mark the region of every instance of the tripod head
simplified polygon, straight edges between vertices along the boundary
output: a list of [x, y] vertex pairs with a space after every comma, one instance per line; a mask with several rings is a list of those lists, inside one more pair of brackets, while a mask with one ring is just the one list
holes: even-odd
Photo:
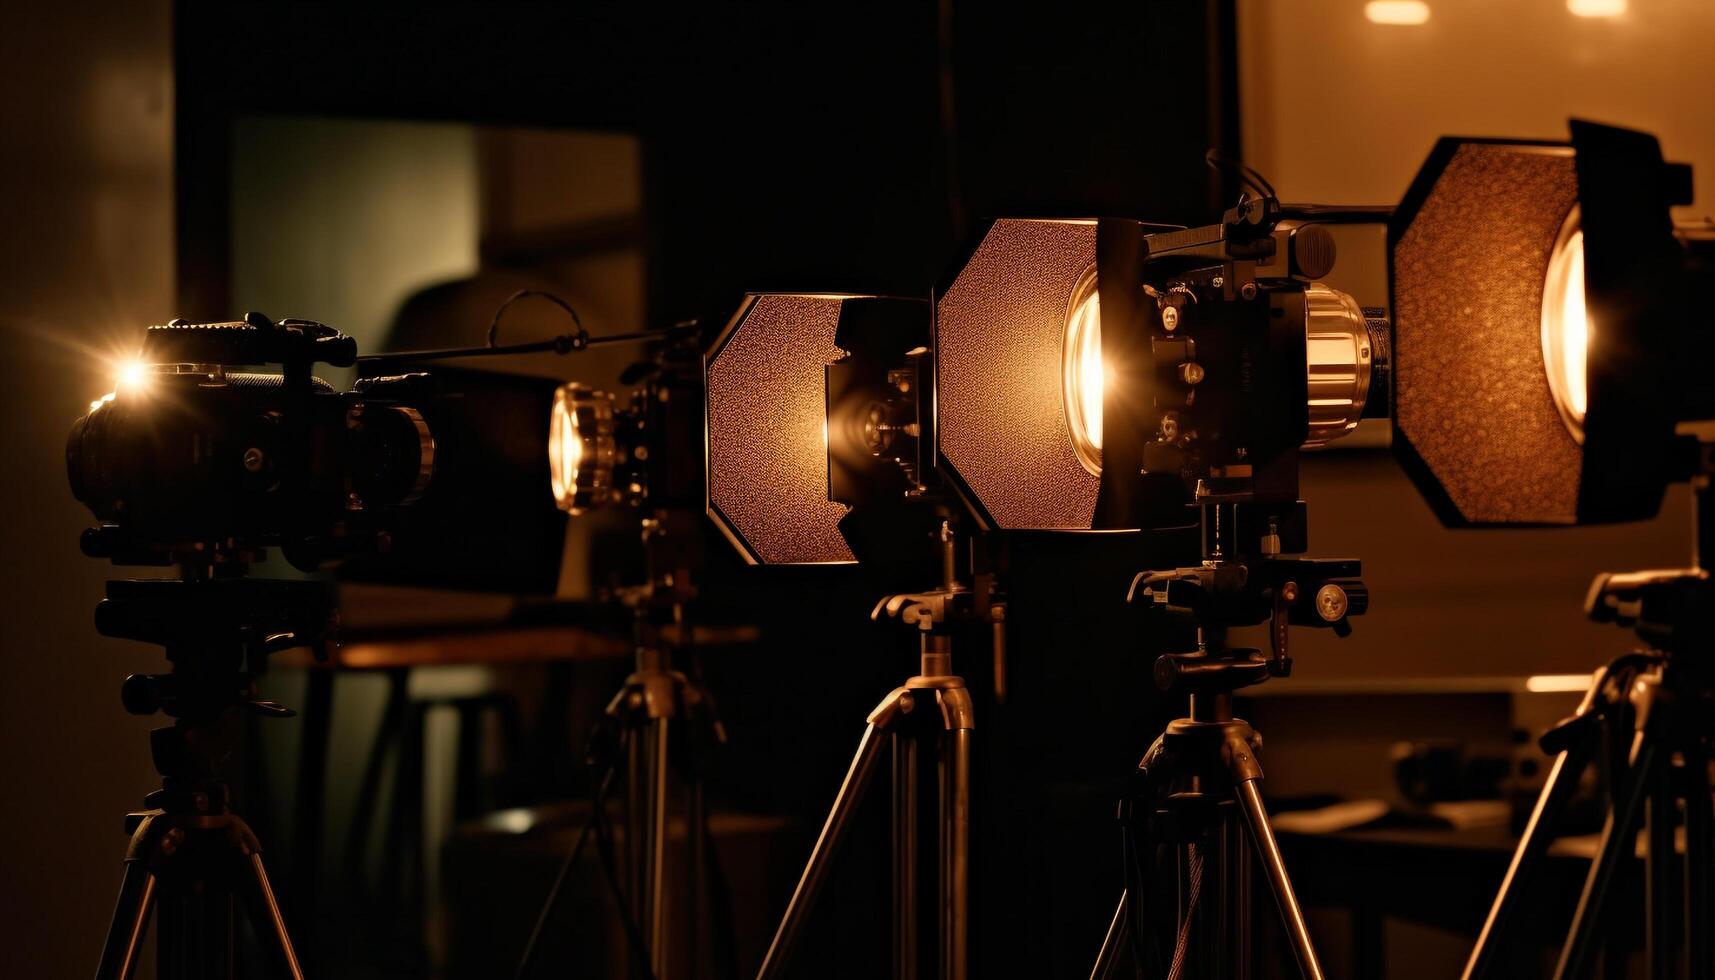
[[951, 675], [951, 634], [957, 624], [979, 622], [991, 623], [997, 668], [1004, 663], [1004, 604], [997, 601], [988, 584], [991, 580], [986, 575], [980, 579], [978, 588], [967, 588], [957, 578], [956, 537], [949, 519], [938, 521], [934, 539], [939, 559], [940, 580], [936, 588], [922, 592], [897, 594], [883, 597], [871, 612], [872, 621], [890, 619], [916, 629], [920, 637], [923, 675]]
[[[122, 684], [121, 699], [128, 713], [147, 715], [160, 712], [176, 720], [173, 726], [155, 730], [151, 737], [152, 754], [167, 797], [180, 788], [206, 796], [217, 782], [216, 771], [237, 740], [239, 711], [250, 711], [265, 717], [291, 717], [292, 710], [257, 697], [254, 682], [271, 652], [298, 646], [315, 646], [320, 657], [334, 630], [335, 616], [331, 592], [324, 582], [193, 576], [177, 579], [119, 580], [107, 582], [107, 598], [96, 607], [95, 624], [101, 635], [161, 645], [172, 668], [167, 674], [132, 674]], [[150, 806], [161, 805], [160, 792], [150, 797]]]
[[[1127, 601], [1146, 601], [1161, 612], [1191, 620], [1198, 628], [1199, 645], [1197, 651], [1162, 655], [1155, 665], [1155, 681], [1162, 690], [1222, 694], [1290, 674], [1289, 629], [1293, 626], [1331, 629], [1342, 638], [1351, 633], [1350, 617], [1366, 613], [1369, 593], [1362, 581], [1360, 560], [1282, 556], [1282, 550], [1305, 551], [1304, 502], [1285, 509], [1256, 507], [1247, 496], [1218, 497], [1201, 485], [1198, 490], [1204, 536], [1204, 562], [1196, 567], [1141, 572], [1133, 579]], [[1228, 647], [1227, 634], [1230, 628], [1264, 624], [1270, 624], [1270, 651], [1266, 656], [1258, 649]]]
[[1708, 649], [1715, 640], [1715, 622], [1711, 622], [1710, 610], [1715, 607], [1715, 585], [1706, 569], [1690, 568], [1599, 574], [1593, 581], [1585, 602], [1585, 612], [1592, 621], [1630, 628], [1651, 648], [1669, 654], [1689, 654]]

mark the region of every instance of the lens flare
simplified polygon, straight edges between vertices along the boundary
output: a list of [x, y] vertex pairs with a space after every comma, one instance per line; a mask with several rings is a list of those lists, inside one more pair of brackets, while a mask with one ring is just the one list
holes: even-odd
[[1563, 226], [1552, 253], [1545, 278], [1541, 334], [1545, 368], [1552, 396], [1566, 426], [1576, 441], [1583, 443], [1585, 418], [1588, 404], [1587, 359], [1594, 327], [1589, 318], [1585, 302], [1583, 240], [1578, 210], [1575, 206]]
[[1067, 322], [1062, 357], [1063, 403], [1074, 452], [1082, 466], [1092, 474], [1099, 475], [1101, 471], [1103, 400], [1105, 389], [1105, 373], [1102, 353], [1099, 294], [1092, 269], [1074, 291]]
[[147, 387], [151, 377], [150, 367], [137, 357], [121, 361], [116, 367], [115, 391], [136, 391]]

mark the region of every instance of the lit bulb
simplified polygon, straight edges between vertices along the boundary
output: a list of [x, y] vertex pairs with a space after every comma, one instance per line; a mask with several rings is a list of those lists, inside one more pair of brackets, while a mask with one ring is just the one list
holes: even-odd
[[1580, 444], [1584, 440], [1583, 428], [1588, 404], [1587, 361], [1593, 330], [1586, 307], [1583, 236], [1579, 222], [1579, 213], [1576, 206], [1567, 219], [1551, 254], [1545, 280], [1541, 320], [1541, 333], [1545, 368], [1552, 396], [1569, 431]]
[[1088, 472], [1099, 476], [1101, 469], [1102, 428], [1105, 375], [1102, 353], [1099, 294], [1093, 274], [1087, 274], [1074, 294], [1075, 298], [1068, 316], [1062, 356], [1063, 384], [1063, 403], [1075, 455]]
[[575, 407], [572, 403], [574, 392], [568, 384], [556, 391], [552, 407], [548, 449], [552, 489], [557, 503], [561, 508], [569, 511], [573, 509], [579, 470], [583, 457], [584, 449], [577, 422]]

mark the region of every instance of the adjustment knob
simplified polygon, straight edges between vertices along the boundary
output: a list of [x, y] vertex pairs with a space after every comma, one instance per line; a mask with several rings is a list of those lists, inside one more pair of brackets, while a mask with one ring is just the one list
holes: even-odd
[[159, 711], [161, 704], [154, 677], [150, 675], [133, 674], [126, 677], [121, 686], [121, 702], [127, 712], [134, 715], [152, 715]]

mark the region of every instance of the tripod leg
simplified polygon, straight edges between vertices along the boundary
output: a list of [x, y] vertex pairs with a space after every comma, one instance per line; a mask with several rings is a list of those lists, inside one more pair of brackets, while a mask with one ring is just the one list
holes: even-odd
[[1650, 778], [1649, 798], [1645, 808], [1645, 823], [1647, 830], [1646, 873], [1646, 961], [1651, 980], [1676, 980], [1678, 973], [1678, 952], [1675, 931], [1679, 921], [1681, 889], [1676, 873], [1677, 858], [1675, 843], [1678, 803], [1671, 757], [1663, 753]]
[[1633, 851], [1643, 802], [1652, 784], [1652, 774], [1657, 761], [1657, 749], [1644, 732], [1637, 732], [1626, 787], [1607, 816], [1601, 835], [1597, 852], [1576, 909], [1570, 933], [1553, 976], [1557, 980], [1573, 980], [1581, 975], [1595, 942], [1607, 893], [1621, 861]]
[[247, 864], [255, 885], [258, 910], [267, 921], [256, 923], [259, 936], [265, 932], [272, 940], [276, 951], [292, 980], [303, 980], [302, 970], [259, 852], [252, 850], [247, 856]]
[[946, 731], [941, 759], [940, 824], [942, 828], [940, 889], [941, 903], [941, 956], [943, 980], [965, 980], [968, 972], [968, 895], [970, 804], [970, 758], [972, 729], [956, 728]]
[[1465, 968], [1462, 980], [1481, 980], [1489, 971], [1502, 947], [1500, 937], [1532, 871], [1537, 867], [1553, 840], [1551, 831], [1574, 792], [1596, 749], [1594, 737], [1567, 748], [1556, 757], [1537, 800], [1495, 899]]
[[903, 688], [891, 693], [871, 715], [849, 769], [758, 973], [758, 980], [778, 977], [784, 970], [809, 910], [824, 880], [833, 854], [845, 834], [851, 817], [868, 786], [881, 753], [885, 735], [902, 707], [913, 696]]
[[891, 737], [893, 752], [893, 834], [892, 839], [894, 924], [893, 947], [895, 980], [915, 980], [919, 963], [917, 898], [918, 838], [918, 742], [908, 733], [895, 732]]
[[665, 871], [668, 862], [667, 847], [669, 750], [669, 718], [662, 717], [654, 720], [650, 762], [649, 818], [648, 895], [648, 933], [651, 968], [655, 980], [667, 980], [667, 955], [670, 945], [667, 929], [667, 894]]
[[1089, 980], [1110, 980], [1119, 957], [1129, 939], [1130, 926], [1129, 892], [1123, 890], [1091, 972]]
[[626, 767], [626, 789], [623, 814], [624, 830], [622, 845], [622, 857], [626, 879], [627, 899], [634, 922], [646, 922], [644, 910], [641, 904], [643, 893], [643, 852], [644, 790], [645, 786], [643, 732], [635, 727], [628, 727], [625, 739]]
[[118, 899], [96, 974], [97, 980], [130, 980], [135, 970], [154, 902], [158, 880], [142, 861], [127, 859]]
[[1242, 826], [1234, 826], [1237, 842], [1233, 848], [1233, 861], [1238, 865], [1233, 870], [1233, 980], [1250, 980], [1250, 914], [1252, 897], [1250, 893], [1250, 843], [1245, 837]]
[[705, 956], [703, 912], [707, 880], [707, 851], [709, 840], [704, 780], [701, 773], [693, 769], [687, 791], [686, 833], [689, 853], [690, 875], [687, 918], [689, 933], [686, 945], [689, 955], [690, 980], [701, 980]]
[[1238, 802], [1247, 824], [1252, 842], [1261, 861], [1278, 904], [1286, 931], [1301, 973], [1306, 980], [1323, 980], [1323, 973], [1313, 947], [1303, 915], [1290, 882], [1278, 844], [1272, 832], [1255, 778], [1238, 780], [1235, 785]]
[[1711, 960], [1710, 928], [1712, 911], [1710, 890], [1711, 862], [1711, 792], [1708, 745], [1695, 741], [1684, 749], [1686, 825], [1685, 901], [1689, 980], [1710, 980], [1715, 967]]

